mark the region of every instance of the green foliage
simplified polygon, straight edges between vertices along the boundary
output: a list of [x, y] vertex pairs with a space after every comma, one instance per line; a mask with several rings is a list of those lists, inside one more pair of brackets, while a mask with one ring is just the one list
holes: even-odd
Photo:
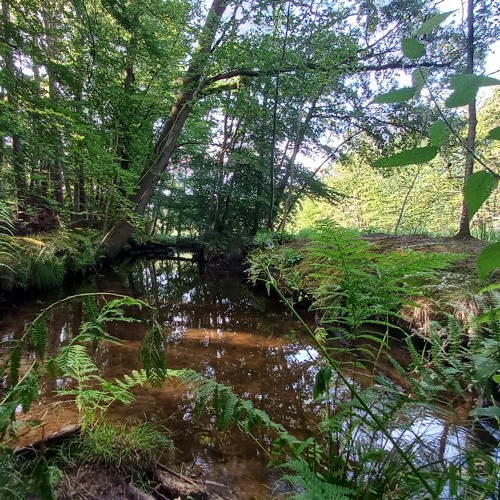
[[500, 267], [500, 242], [496, 242], [498, 243], [493, 243], [484, 248], [480, 254], [477, 260], [478, 271], [481, 278], [486, 278], [491, 271]]
[[465, 200], [468, 208], [469, 216], [470, 220], [496, 188], [498, 184], [498, 178], [490, 172], [483, 170], [472, 174], [466, 181], [464, 189]]
[[313, 399], [317, 399], [326, 392], [326, 394], [329, 390], [330, 383], [332, 375], [332, 371], [331, 367], [327, 365], [321, 368], [316, 375], [315, 382], [313, 390]]
[[9, 244], [11, 248], [9, 254], [0, 252], [0, 261], [4, 268], [0, 264], [0, 291], [9, 291], [15, 288], [28, 288], [42, 290], [60, 287], [68, 274], [82, 272], [86, 269], [96, 264], [97, 247], [96, 243], [92, 241], [93, 233], [72, 232], [61, 230], [55, 233], [38, 235], [34, 237], [10, 237]]
[[218, 418], [218, 422], [219, 428], [224, 429], [232, 422], [237, 424], [248, 433], [261, 425], [263, 425], [279, 434], [288, 434], [282, 425], [274, 423], [267, 414], [267, 413], [255, 407], [250, 401], [240, 398], [232, 392], [230, 387], [218, 383], [212, 379], [208, 379], [192, 370], [183, 369], [185, 370], [167, 370], [167, 377], [179, 379], [190, 386], [196, 397], [199, 412], [201, 413], [210, 407], [214, 410]]
[[435, 146], [438, 147], [442, 146], [448, 137], [450, 133], [449, 127], [443, 120], [439, 120], [432, 125], [429, 132], [431, 146]]
[[165, 379], [167, 371], [167, 366], [165, 354], [166, 348], [166, 338], [162, 327], [155, 320], [152, 326], [147, 332], [141, 344], [139, 355], [148, 379], [154, 386], [159, 387]]
[[410, 59], [418, 59], [424, 56], [426, 52], [424, 45], [414, 39], [408, 38], [403, 38], [402, 43], [402, 50], [404, 55]]
[[167, 457], [172, 453], [173, 445], [166, 430], [150, 422], [125, 421], [119, 424], [104, 419], [84, 430], [75, 442], [71, 443], [68, 449], [64, 452], [71, 460], [79, 464], [97, 463], [132, 479], [139, 479], [142, 474], [154, 466], [161, 457]]
[[75, 381], [76, 387], [72, 389], [63, 389], [58, 391], [59, 396], [70, 396], [74, 397], [75, 404], [80, 414], [80, 418], [84, 426], [89, 426], [107, 410], [112, 403], [118, 401], [130, 406], [134, 399], [131, 389], [138, 385], [143, 385], [148, 379], [146, 373], [133, 370], [121, 380], [117, 379], [113, 382], [107, 381], [100, 376], [98, 368], [88, 353], [84, 345], [73, 343], [62, 348], [58, 357], [54, 360], [63, 376], [70, 377]]
[[435, 275], [436, 270], [444, 269], [462, 257], [457, 255], [415, 252], [398, 252], [382, 253], [361, 238], [357, 232], [335, 226], [331, 221], [325, 221], [319, 224], [307, 250], [307, 258], [313, 271], [310, 275], [315, 279], [314, 307], [323, 312], [323, 321], [330, 322], [334, 320], [344, 326], [341, 331], [348, 336], [352, 335], [356, 336], [363, 331], [369, 331], [371, 322], [379, 320], [386, 322], [391, 318], [397, 317], [401, 306], [411, 300], [413, 296], [423, 293], [422, 286]]
[[11, 237], [13, 226], [10, 212], [1, 199], [0, 201], [0, 272], [14, 272], [10, 266], [5, 261], [11, 262], [15, 257], [16, 251], [11, 243], [12, 237]]
[[[384, 104], [404, 102], [412, 98], [415, 94], [415, 89], [412, 87], [397, 89], [381, 95], [372, 100], [370, 104]], [[380, 165], [383, 166], [394, 166], [392, 165]]]
[[286, 468], [295, 473], [283, 475], [283, 479], [289, 481], [293, 484], [303, 489], [303, 493], [296, 494], [292, 497], [297, 500], [322, 500], [327, 498], [333, 500], [347, 500], [354, 497], [356, 492], [350, 488], [332, 484], [327, 482], [320, 474], [311, 469], [310, 465], [306, 461], [299, 459], [287, 461]]
[[[16, 429], [16, 407], [21, 406], [26, 413], [38, 395], [38, 383], [42, 376], [53, 376], [56, 372], [62, 377], [70, 378], [74, 383], [74, 387], [58, 391], [60, 395], [73, 397], [84, 426], [89, 426], [108, 409], [113, 402], [118, 401], [130, 406], [134, 399], [131, 389], [148, 381], [159, 386], [164, 379], [166, 371], [165, 350], [152, 351], [146, 370], [132, 370], [130, 374], [125, 374], [122, 380], [107, 381], [103, 378], [89, 351], [89, 345], [95, 349], [100, 342], [120, 343], [119, 340], [109, 335], [104, 324], [117, 321], [126, 322], [136, 321], [124, 313], [124, 308], [134, 306], [141, 308], [148, 305], [139, 300], [114, 294], [104, 294], [105, 297], [113, 296], [118, 297], [107, 301], [100, 307], [95, 298], [103, 294], [83, 294], [78, 296], [65, 298], [43, 310], [27, 328], [22, 338], [18, 340], [0, 366], [0, 374], [9, 374], [9, 380], [4, 399], [0, 403], [0, 436], [8, 432], [14, 436]], [[79, 334], [74, 337], [54, 356], [45, 359], [47, 338], [46, 332], [47, 326], [46, 318], [49, 311], [59, 304], [69, 300], [81, 300], [84, 304], [86, 319], [81, 325]], [[27, 342], [40, 360], [30, 365], [19, 380], [22, 352]], [[156, 340], [161, 333], [154, 313], [152, 321], [156, 332]], [[144, 343], [149, 350], [151, 346], [151, 338], [146, 336]]]
[[28, 461], [20, 457], [16, 457], [11, 450], [2, 447], [0, 450], [0, 498], [12, 500], [21, 500], [35, 496], [44, 500], [52, 500], [56, 498], [54, 488], [59, 480], [63, 475], [63, 473], [57, 464], [49, 463], [43, 455], [32, 461]]
[[373, 162], [373, 166], [378, 167], [395, 167], [426, 163], [436, 157], [439, 148], [435, 146], [425, 146], [427, 147], [422, 147], [406, 150], [386, 158], [381, 158]]
[[500, 85], [500, 80], [482, 75], [466, 74], [464, 75], [456, 75], [452, 77], [450, 86], [453, 90], [453, 92], [444, 103], [447, 108], [453, 108], [467, 105], [474, 101], [480, 88], [486, 86], [495, 86]]
[[[403, 367], [389, 354], [386, 339], [369, 333], [374, 324], [386, 328], [400, 306], [422, 291], [422, 285], [432, 278], [436, 270], [444, 268], [462, 256], [395, 252], [381, 255], [353, 231], [323, 221], [311, 235], [311, 244], [300, 263], [315, 280], [312, 288], [317, 307], [324, 313], [324, 319], [342, 333], [345, 339], [355, 339], [352, 345], [336, 348], [331, 340], [326, 348], [323, 334], [317, 335], [310, 331], [311, 337], [317, 340], [326, 364], [318, 370], [312, 396], [325, 405], [323, 419], [314, 432], [313, 442], [308, 445], [306, 440], [299, 444], [281, 434], [275, 443], [274, 455], [279, 456], [279, 447], [286, 444], [288, 449], [300, 450], [299, 461], [293, 461], [291, 468], [297, 474], [287, 479], [305, 489], [305, 498], [322, 497], [386, 498], [441, 497], [445, 484], [461, 498], [472, 498], [490, 491], [491, 478], [496, 477], [499, 468], [487, 455], [476, 450], [460, 450], [455, 458], [446, 461], [430, 459], [425, 448], [426, 432], [414, 434], [416, 418], [429, 411], [438, 411], [434, 404], [446, 405], [450, 394], [463, 394], [465, 388], [472, 385], [486, 399], [490, 398], [492, 381], [500, 377], [498, 369], [498, 314], [500, 298], [490, 292], [489, 298], [482, 301], [482, 313], [466, 326], [450, 315], [447, 326], [432, 323], [428, 341], [430, 347], [423, 352], [418, 350], [408, 337], [407, 346], [412, 362], [409, 370]], [[381, 357], [389, 358], [409, 389], [407, 393], [387, 379], [374, 375], [375, 384], [363, 390], [352, 382], [368, 359], [375, 374]], [[267, 279], [295, 316], [301, 319], [285, 295], [264, 257], [260, 272], [267, 270]], [[338, 350], [355, 356], [355, 361], [339, 362], [332, 357]], [[497, 416], [498, 410], [495, 405], [486, 409], [477, 409], [471, 414]], [[471, 343], [466, 350], [463, 343], [465, 334], [471, 335]], [[347, 379], [345, 373], [351, 373], [352, 379]]]
[[443, 13], [434, 15], [424, 22], [418, 29], [417, 34], [422, 35], [427, 34], [431, 32], [447, 19], [447, 18], [456, 11], [450, 11]]
[[494, 140], [500, 140], [500, 127], [495, 127], [489, 131], [487, 136], [486, 137], [487, 139]]

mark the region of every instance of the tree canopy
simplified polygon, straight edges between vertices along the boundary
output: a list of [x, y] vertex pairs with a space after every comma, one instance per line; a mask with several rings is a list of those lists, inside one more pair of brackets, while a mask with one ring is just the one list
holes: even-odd
[[[149, 232], [252, 236], [262, 229], [282, 229], [306, 198], [334, 203], [356, 191], [356, 178], [351, 186], [328, 181], [321, 174], [336, 161], [350, 157], [362, 176], [377, 157], [393, 158], [406, 148], [411, 158], [390, 160], [398, 165], [434, 157], [438, 148], [431, 143], [440, 135], [441, 157], [458, 155], [465, 116], [458, 110], [445, 119], [458, 132], [454, 135], [438, 126], [445, 87], [455, 88], [452, 98], [460, 100], [460, 89], [495, 84], [488, 76], [466, 83], [468, 43], [459, 14], [439, 15], [438, 2], [407, 0], [378, 0], [327, 2], [216, 0], [212, 2], [140, 0], [51, 2], [2, 0], [0, 98], [0, 195], [22, 218], [32, 216], [42, 207], [51, 207], [65, 223], [90, 225], [101, 230], [105, 252], [114, 256], [138, 226]], [[498, 14], [488, 1], [475, 1], [474, 73], [479, 75], [488, 47], [498, 34]], [[493, 139], [482, 132], [486, 158], [494, 157]], [[389, 173], [398, 184], [401, 175], [396, 171]], [[448, 169], [455, 177], [457, 166]], [[380, 168], [389, 166], [381, 159]], [[430, 133], [431, 146], [425, 146]]]

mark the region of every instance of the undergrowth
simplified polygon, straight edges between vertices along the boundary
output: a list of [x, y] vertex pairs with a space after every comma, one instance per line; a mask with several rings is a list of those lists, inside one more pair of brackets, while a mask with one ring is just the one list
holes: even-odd
[[[19, 407], [26, 414], [38, 396], [40, 383], [47, 377], [58, 377], [69, 383], [57, 391], [59, 396], [73, 401], [79, 412], [82, 434], [73, 450], [80, 461], [94, 461], [134, 475], [139, 473], [155, 459], [160, 448], [171, 447], [170, 442], [158, 428], [148, 423], [127, 423], [117, 426], [106, 421], [105, 414], [110, 405], [117, 401], [127, 405], [132, 404], [134, 399], [132, 389], [147, 382], [160, 386], [166, 376], [165, 341], [161, 327], [157, 322], [157, 311], [140, 300], [114, 294], [93, 294], [89, 293], [63, 299], [43, 310], [26, 329], [23, 337], [9, 344], [9, 352], [0, 365], [0, 377], [3, 381], [0, 405], [0, 438], [8, 437], [6, 444], [0, 444], [0, 464], [7, 475], [11, 478], [0, 483], [0, 498], [11, 498], [9, 491], [15, 491], [13, 498], [25, 498], [26, 492], [42, 492], [42, 498], [52, 498], [58, 462], [47, 463], [45, 457], [32, 461], [25, 461], [13, 454], [7, 444], [14, 439], [22, 427], [38, 423], [27, 420], [17, 421]], [[122, 343], [107, 332], [108, 323], [138, 321], [125, 313], [125, 307], [150, 308], [151, 315], [149, 328], [144, 338], [140, 354], [143, 370], [133, 370], [119, 379], [107, 380], [103, 378], [91, 354], [100, 343], [117, 344]], [[55, 354], [47, 355], [47, 319], [51, 310], [63, 302], [82, 300], [85, 321], [81, 324], [79, 333], [71, 339]], [[24, 353], [29, 361], [27, 365], [22, 363]]]
[[[498, 418], [499, 410], [493, 394], [494, 384], [500, 382], [500, 337], [497, 333], [500, 298], [491, 292], [474, 298], [482, 312], [478, 315], [464, 313], [461, 320], [450, 315], [447, 326], [433, 324], [426, 348], [422, 353], [408, 337], [407, 348], [412, 361], [410, 367], [403, 367], [391, 356], [388, 340], [402, 304], [409, 304], [437, 279], [435, 274], [463, 256], [414, 252], [378, 253], [354, 232], [323, 222], [309, 237], [311, 241], [295, 262], [287, 262], [283, 248], [273, 246], [252, 254], [249, 274], [253, 281], [261, 280], [274, 290], [315, 341], [324, 357], [316, 377], [313, 398], [323, 403], [324, 415], [309, 439], [294, 446], [300, 453], [289, 453], [282, 466], [292, 472], [285, 476], [299, 488], [298, 498], [492, 498], [496, 495], [499, 467], [493, 454], [472, 441], [455, 449], [446, 457], [437, 450], [422, 421], [452, 409], [446, 400], [459, 397], [472, 387], [489, 406], [483, 407], [481, 403], [471, 412], [471, 417], [486, 416]], [[310, 295], [325, 327], [312, 332], [294, 308], [293, 300], [297, 298], [290, 290], [286, 280], [290, 273], [301, 267], [300, 275], [308, 277]], [[378, 374], [377, 366], [382, 357], [389, 360], [405, 382], [405, 388]], [[371, 371], [373, 383], [367, 387], [359, 382], [362, 372]], [[342, 342], [326, 341], [329, 332], [325, 328], [340, 333]], [[336, 360], [339, 352], [349, 354], [352, 360], [347, 363]], [[282, 432], [275, 442], [284, 442]]]
[[95, 265], [97, 261], [97, 244], [94, 240], [97, 235], [87, 231], [70, 231], [62, 229], [56, 232], [42, 234], [30, 237], [10, 237], [8, 251], [2, 251], [1, 236], [0, 237], [0, 291], [10, 291], [16, 288], [28, 288], [38, 290], [50, 289], [61, 286], [66, 275], [70, 273], [79, 273]]
[[92, 426], [83, 430], [79, 437], [62, 448], [60, 452], [60, 460], [74, 466], [80, 466], [86, 464], [99, 464], [106, 468], [134, 481], [143, 479], [146, 472], [152, 469], [161, 458], [170, 458], [173, 450], [173, 445], [167, 430], [151, 422], [142, 422], [133, 420], [117, 423], [104, 419], [100, 419]]

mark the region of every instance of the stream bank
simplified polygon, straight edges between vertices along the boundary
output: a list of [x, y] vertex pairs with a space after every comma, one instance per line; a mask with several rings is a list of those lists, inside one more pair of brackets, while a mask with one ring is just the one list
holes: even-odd
[[[189, 368], [213, 380], [232, 387], [234, 392], [267, 412], [274, 421], [281, 423], [300, 439], [310, 434], [321, 417], [322, 405], [311, 397], [321, 356], [299, 323], [273, 299], [256, 293], [241, 282], [241, 276], [200, 274], [196, 263], [186, 260], [143, 260], [101, 271], [94, 276], [91, 289], [130, 295], [146, 300], [157, 307], [161, 324], [167, 334], [167, 355], [169, 369]], [[278, 498], [282, 487], [279, 470], [267, 467], [269, 458], [265, 452], [273, 448], [274, 436], [263, 429], [256, 433], [265, 450], [235, 427], [222, 431], [216, 428], [212, 412], [198, 413], [195, 395], [186, 387], [170, 379], [162, 388], [146, 386], [136, 391], [134, 405], [113, 404], [107, 414], [112, 422], [121, 422], [134, 417], [168, 427], [178, 451], [174, 460], [166, 465], [192, 480], [207, 484], [223, 483], [240, 499]], [[414, 416], [416, 428], [427, 429], [426, 445], [438, 454], [452, 455], [457, 448], [477, 441], [477, 433], [466, 421], [473, 401], [458, 402], [453, 414], [425, 412]], [[143, 324], [111, 324], [110, 333], [122, 341], [121, 345], [100, 344], [93, 356], [105, 378], [111, 380], [138, 366], [138, 353], [145, 331]], [[48, 379], [41, 384], [39, 398], [29, 413], [19, 413], [19, 419], [37, 418], [43, 425], [21, 439], [19, 445], [37, 440], [36, 434], [50, 434], [65, 425], [78, 422], [78, 412], [73, 405], [57, 396], [57, 391], [69, 381]], [[74, 302], [55, 309], [49, 319], [48, 354], [57, 352], [78, 332], [82, 321], [82, 304]], [[1, 312], [0, 329], [3, 339], [14, 339], [23, 334], [24, 326], [45, 303], [26, 302]], [[397, 381], [397, 373], [391, 364], [381, 361], [376, 376]], [[357, 380], [361, 387], [368, 387], [377, 383], [368, 367], [360, 371]], [[404, 349], [394, 342], [391, 352], [402, 365], [408, 362]], [[340, 398], [347, 396], [339, 381], [331, 381]], [[349, 365], [352, 359], [339, 353], [337, 359]], [[435, 444], [445, 442], [444, 448]]]

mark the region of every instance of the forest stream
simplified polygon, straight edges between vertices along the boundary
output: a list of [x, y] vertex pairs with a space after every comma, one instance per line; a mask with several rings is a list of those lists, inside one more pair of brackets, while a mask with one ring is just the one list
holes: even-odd
[[[299, 438], [307, 436], [322, 407], [311, 398], [319, 354], [299, 324], [277, 301], [250, 290], [240, 275], [201, 273], [196, 263], [186, 260], [139, 260], [95, 276], [92, 284], [70, 292], [104, 291], [132, 295], [158, 307], [160, 321], [168, 336], [168, 366], [173, 369], [188, 368], [232, 387], [236, 394], [249, 399], [275, 421], [283, 424]], [[172, 434], [177, 452], [169, 466], [194, 479], [225, 484], [240, 498], [272, 498], [286, 487], [279, 481], [280, 471], [267, 466], [269, 459], [256, 442], [234, 427], [226, 431], [218, 431], [209, 410], [199, 417], [194, 397], [179, 382], [167, 381], [161, 390], [147, 386], [135, 390], [137, 398], [131, 407], [114, 404], [109, 411], [110, 419], [145, 418], [165, 426]], [[426, 428], [425, 452], [442, 458], [453, 454], [456, 447], [463, 447], [477, 435], [462, 423], [470, 408], [462, 401], [457, 409], [457, 415], [422, 414], [415, 418], [408, 435]], [[112, 326], [110, 333], [123, 341], [123, 345], [100, 345], [95, 352], [97, 364], [106, 378], [122, 377], [124, 373], [139, 367], [138, 348], [147, 328], [143, 323], [118, 323]], [[19, 443], [25, 444], [77, 421], [78, 415], [74, 405], [55, 397], [55, 390], [65, 386], [67, 380], [53, 379], [42, 382], [40, 395], [27, 416], [40, 419], [43, 425], [20, 438]], [[39, 310], [49, 305], [53, 299], [45, 297], [3, 306], [0, 312], [0, 334], [4, 340], [18, 338]], [[52, 313], [49, 326], [48, 353], [53, 354], [78, 331], [82, 318], [82, 303], [65, 302]], [[378, 373], [397, 381], [392, 367], [382, 363]], [[260, 431], [255, 435], [268, 450], [273, 438]], [[404, 351], [393, 345], [392, 353], [401, 363], [405, 363]], [[363, 385], [372, 383], [368, 369], [355, 382]], [[134, 310], [133, 315], [143, 314]], [[315, 319], [308, 313], [311, 322]]]

